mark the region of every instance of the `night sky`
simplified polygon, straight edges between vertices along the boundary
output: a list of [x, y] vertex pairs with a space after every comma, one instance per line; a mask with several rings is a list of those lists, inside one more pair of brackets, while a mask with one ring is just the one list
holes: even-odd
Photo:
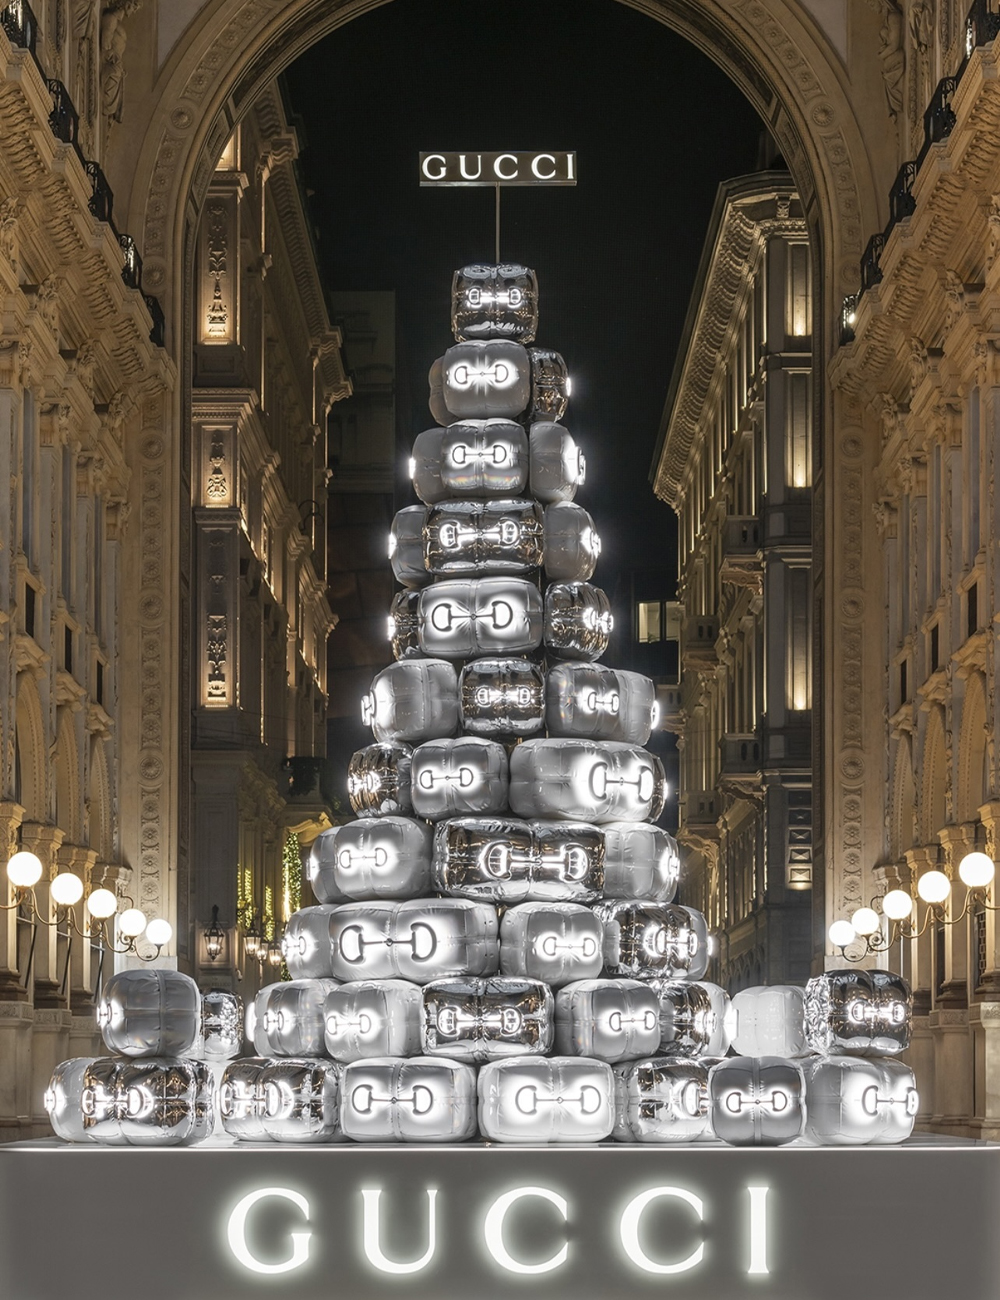
[[420, 189], [417, 158], [420, 150], [577, 150], [579, 184], [574, 188], [504, 190], [501, 256], [534, 267], [540, 284], [540, 344], [563, 352], [575, 387], [565, 423], [587, 453], [588, 481], [577, 498], [594, 516], [605, 548], [594, 580], [615, 596], [616, 615], [623, 615], [621, 580], [633, 569], [676, 566], [674, 515], [653, 496], [647, 477], [675, 354], [718, 182], [756, 169], [761, 123], [747, 102], [720, 70], [678, 34], [613, 0], [395, 0], [344, 26], [311, 49], [287, 74], [287, 87], [305, 147], [299, 165], [311, 198], [325, 280], [330, 289], [391, 289], [397, 293], [397, 384], [400, 428], [406, 438], [433, 424], [426, 407], [426, 370], [452, 341], [449, 328], [451, 272], [468, 261], [493, 260], [493, 189]]

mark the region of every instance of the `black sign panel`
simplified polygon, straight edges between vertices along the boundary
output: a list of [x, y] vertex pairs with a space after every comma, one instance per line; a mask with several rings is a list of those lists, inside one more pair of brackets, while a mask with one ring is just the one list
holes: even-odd
[[94, 1290], [112, 1300], [141, 1295], [144, 1300], [329, 1300], [392, 1296], [405, 1300], [509, 1300], [614, 1300], [671, 1297], [693, 1300], [837, 1300], [863, 1292], [887, 1300], [927, 1300], [934, 1296], [995, 1300], [1000, 1269], [1000, 1146], [908, 1144], [898, 1148], [732, 1148], [719, 1146], [546, 1148], [332, 1146], [292, 1148], [209, 1145], [189, 1150], [121, 1149], [30, 1143], [0, 1147], [0, 1296], [10, 1300], [60, 1300]]
[[561, 186], [576, 185], [576, 152], [523, 151], [519, 152], [457, 152], [420, 153], [420, 186], [442, 185], [449, 186]]

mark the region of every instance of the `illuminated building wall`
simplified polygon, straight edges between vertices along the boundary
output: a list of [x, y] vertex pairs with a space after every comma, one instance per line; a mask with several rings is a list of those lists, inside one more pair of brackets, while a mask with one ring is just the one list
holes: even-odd
[[257, 981], [257, 963], [245, 962], [234, 925], [255, 922], [267, 939], [277, 939], [287, 917], [282, 856], [290, 830], [306, 845], [330, 820], [322, 762], [326, 747], [327, 639], [336, 622], [327, 599], [327, 422], [331, 404], [351, 393], [340, 353], [341, 335], [329, 320], [294, 165], [298, 146], [276, 86], [271, 87], [227, 144], [219, 160], [203, 213], [197, 248], [191, 455], [192, 565], [192, 861], [196, 864], [193, 920], [197, 937], [217, 904], [231, 939], [222, 958], [210, 963], [198, 943], [197, 972], [203, 982], [226, 985], [242, 965], [245, 991]]
[[666, 497], [679, 516], [681, 686], [666, 719], [680, 746], [680, 839], [688, 852], [681, 890], [683, 901], [706, 911], [721, 940], [717, 977], [733, 991], [755, 984], [800, 981], [810, 975], [812, 859], [811, 811], [812, 610], [811, 529], [813, 419], [811, 257], [801, 205], [789, 175], [777, 171], [741, 178], [721, 186], [667, 401], [658, 454], [657, 479], [678, 484]]

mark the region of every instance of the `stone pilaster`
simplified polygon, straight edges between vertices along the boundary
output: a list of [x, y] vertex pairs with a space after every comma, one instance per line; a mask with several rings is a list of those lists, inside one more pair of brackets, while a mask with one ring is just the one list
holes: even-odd
[[973, 1083], [970, 1057], [972, 1042], [969, 1031], [969, 1009], [946, 1006], [929, 1012], [928, 1023], [933, 1040], [934, 1054], [934, 1082], [933, 1113], [930, 1121], [933, 1131], [968, 1137], [970, 1121], [973, 1111]]
[[30, 822], [24, 822], [21, 829], [21, 847], [36, 853], [43, 865], [43, 875], [34, 892], [37, 910], [41, 919], [35, 922], [39, 930], [35, 937], [32, 973], [35, 1007], [64, 1005], [65, 1001], [60, 994], [62, 976], [58, 960], [58, 938], [55, 923], [57, 910], [50, 896], [50, 881], [59, 872], [58, 851], [66, 833], [57, 827]]
[[[92, 949], [89, 934], [91, 922], [83, 902], [72, 908], [74, 922], [83, 935], [74, 931], [69, 956], [69, 975], [67, 983], [71, 1008], [78, 1014], [87, 1012], [93, 1005]], [[84, 881], [84, 900], [93, 888], [93, 869], [97, 859], [97, 851], [77, 846], [64, 844], [59, 850], [57, 857], [60, 870], [73, 872]]]
[[969, 918], [955, 923], [955, 918], [961, 915], [966, 904], [968, 892], [958, 875], [958, 864], [964, 856], [975, 848], [975, 827], [971, 823], [945, 827], [938, 835], [944, 850], [944, 861], [942, 868], [952, 881], [952, 891], [946, 903], [946, 924], [944, 928], [944, 968], [940, 988], [937, 993], [936, 1004], [964, 1007], [968, 1005]]
[[[986, 967], [979, 989], [990, 1000], [1000, 1003], [1000, 913], [987, 909], [985, 918], [986, 930]], [[980, 817], [986, 831], [987, 843], [986, 851], [996, 860], [1000, 847], [1000, 800], [994, 800], [980, 807]], [[998, 886], [994, 883], [987, 900], [993, 906], [997, 906]]]
[[[27, 991], [20, 980], [17, 941], [17, 909], [13, 907], [14, 892], [7, 879], [5, 869], [6, 863], [17, 847], [15, 836], [24, 816], [24, 809], [18, 804], [11, 801], [0, 802], [0, 886], [0, 902], [8, 908], [0, 912], [0, 1001], [22, 1001], [27, 999]], [[0, 1103], [0, 1116], [7, 1113]]]
[[70, 1036], [73, 1025], [73, 1018], [69, 1010], [55, 1007], [36, 1008], [31, 1045], [30, 1079], [31, 1083], [30, 1114], [35, 1136], [42, 1136], [50, 1131], [47, 1114], [44, 1107], [44, 1096], [55, 1067], [70, 1056]]
[[32, 1029], [35, 1017], [34, 1008], [25, 1001], [0, 1000], [0, 1143], [29, 1137], [32, 1113], [31, 1072], [32, 1044]]
[[971, 1125], [973, 1136], [992, 1141], [1000, 1141], [1000, 1001], [991, 1000], [975, 1003], [969, 1009], [969, 1025], [975, 1045], [974, 1056], [975, 1063], [974, 1096], [975, 1107]]

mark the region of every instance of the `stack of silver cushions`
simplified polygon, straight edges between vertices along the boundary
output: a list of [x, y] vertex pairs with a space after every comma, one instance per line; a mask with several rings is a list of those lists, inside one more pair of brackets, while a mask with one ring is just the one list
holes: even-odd
[[56, 1135], [71, 1141], [134, 1146], [178, 1146], [199, 1143], [211, 1134], [214, 1123], [214, 1080], [209, 1063], [236, 1055], [242, 1044], [239, 1001], [233, 994], [201, 994], [191, 978], [172, 970], [139, 969], [117, 973], [106, 983], [96, 1014], [110, 1057], [70, 1059], [56, 1067], [44, 1101]]

